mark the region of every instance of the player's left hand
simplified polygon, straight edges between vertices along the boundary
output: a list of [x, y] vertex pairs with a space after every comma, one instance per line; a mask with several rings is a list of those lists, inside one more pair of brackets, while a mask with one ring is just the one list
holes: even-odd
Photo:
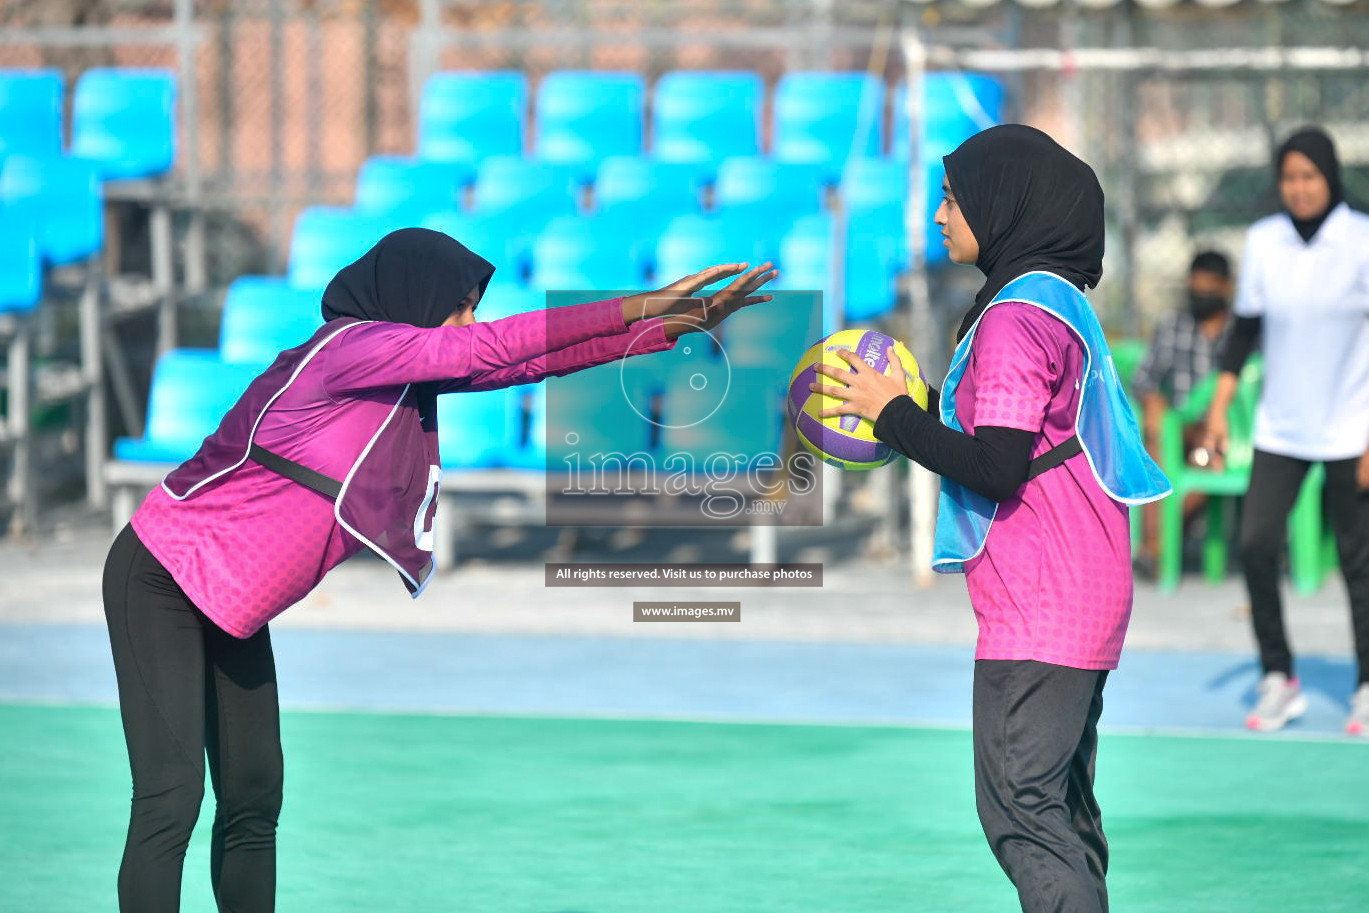
[[908, 393], [904, 367], [898, 357], [892, 350], [888, 352], [889, 365], [893, 368], [892, 376], [876, 371], [849, 349], [842, 349], [837, 352], [851, 367], [849, 371], [826, 364], [819, 364], [814, 368], [817, 372], [842, 383], [841, 387], [816, 383], [810, 384], [810, 390], [842, 400], [840, 405], [820, 412], [819, 416], [824, 418], [845, 415], [856, 415], [874, 422], [892, 399]]
[[1369, 491], [1369, 452], [1366, 452], [1359, 460], [1357, 466], [1357, 473], [1356, 475], [1359, 491]]

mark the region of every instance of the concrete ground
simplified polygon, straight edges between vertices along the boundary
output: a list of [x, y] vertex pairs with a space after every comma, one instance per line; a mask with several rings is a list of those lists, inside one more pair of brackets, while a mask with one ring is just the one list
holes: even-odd
[[[463, 563], [438, 577], [413, 601], [390, 566], [364, 553], [334, 570], [312, 594], [271, 623], [283, 706], [439, 713], [968, 725], [975, 626], [961, 577], [938, 577], [930, 588], [917, 588], [907, 559], [869, 557], [863, 523], [846, 519], [830, 527], [782, 531], [779, 560], [822, 563], [823, 587], [546, 587], [546, 562], [745, 562], [747, 534], [724, 530], [587, 530], [572, 538], [553, 529], [475, 529], [462, 546]], [[1234, 577], [1214, 587], [1191, 575], [1173, 595], [1139, 582], [1126, 652], [1109, 681], [1105, 728], [1238, 733], [1254, 700], [1258, 672], [1241, 583]], [[0, 701], [114, 704], [116, 696], [100, 594], [102, 563], [112, 537], [107, 518], [73, 510], [30, 541], [0, 543]], [[1288, 626], [1311, 709], [1279, 737], [1340, 739], [1355, 675], [1344, 585], [1334, 577], [1315, 596], [1287, 597]], [[633, 601], [696, 602], [709, 600], [740, 602], [740, 623], [633, 622]]]
[[[546, 560], [637, 562], [745, 562], [745, 532], [687, 530], [587, 531], [565, 559], [565, 542], [558, 530], [482, 530], [462, 546], [463, 561], [455, 570], [439, 575], [418, 600], [411, 600], [392, 569], [365, 553], [335, 569], [315, 591], [272, 623], [275, 630], [299, 628], [701, 639], [871, 643], [951, 646], [973, 644], [976, 630], [961, 577], [939, 576], [931, 588], [915, 588], [906, 558], [873, 559], [860, 553], [860, 527], [783, 530], [781, 561], [819, 561], [825, 566], [822, 588], [780, 587], [756, 588], [707, 587], [547, 588], [543, 577]], [[0, 542], [0, 623], [51, 624], [103, 624], [99, 579], [111, 534], [103, 518], [76, 510], [33, 540]], [[1128, 648], [1244, 653], [1253, 649], [1243, 588], [1236, 576], [1215, 587], [1190, 574], [1176, 594], [1164, 594], [1138, 581]], [[1347, 657], [1351, 651], [1348, 610], [1342, 582], [1333, 576], [1315, 596], [1287, 596], [1286, 616], [1296, 652]], [[741, 601], [741, 623], [633, 623], [633, 600], [698, 601], [711, 599]]]

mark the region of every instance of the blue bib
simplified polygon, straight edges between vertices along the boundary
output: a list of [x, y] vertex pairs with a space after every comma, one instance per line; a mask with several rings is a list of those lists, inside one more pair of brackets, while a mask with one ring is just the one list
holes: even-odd
[[[1093, 474], [1106, 493], [1115, 500], [1128, 505], [1157, 501], [1172, 492], [1171, 484], [1147, 452], [1134, 415], [1117, 374], [1103, 331], [1084, 294], [1065, 280], [1049, 272], [1031, 272], [1008, 283], [983, 311], [1005, 301], [1024, 302], [1040, 308], [1065, 322], [1085, 346], [1086, 359], [1075, 429]], [[964, 563], [981, 553], [999, 504], [942, 476], [932, 569], [944, 573], [964, 572]], [[956, 348], [940, 397], [941, 420], [954, 430], [963, 430], [955, 415], [956, 390], [968, 364], [972, 342], [982, 317], [982, 313]]]

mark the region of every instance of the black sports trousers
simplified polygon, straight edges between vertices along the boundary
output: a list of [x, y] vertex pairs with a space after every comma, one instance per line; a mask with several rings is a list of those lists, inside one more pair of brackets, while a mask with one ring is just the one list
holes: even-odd
[[274, 909], [276, 830], [282, 798], [283, 765], [275, 668], [268, 630], [240, 640], [223, 631], [197, 609], [128, 525], [111, 546], [104, 570], [103, 594], [133, 783], [130, 822], [117, 885], [121, 913], [159, 913], [179, 910], [183, 860], [203, 799], [206, 757], [217, 806], [211, 837], [211, 883], [220, 912], [257, 913]]
[[973, 740], [977, 809], [991, 851], [1017, 889], [1023, 913], [1108, 913], [1106, 879], [1108, 847], [1093, 789], [1097, 748], [1097, 729], [1107, 672], [1078, 669], [1034, 661], [978, 660], [975, 664], [973, 694]]
[[[1312, 461], [1255, 450], [1248, 491], [1245, 496], [1240, 531], [1242, 567], [1251, 604], [1252, 619], [1264, 672], [1293, 673], [1292, 657], [1285, 630], [1280, 589], [1280, 561], [1286, 541], [1287, 520]], [[1348, 592], [1357, 659], [1359, 683], [1369, 682], [1369, 493], [1359, 491], [1356, 479], [1357, 458], [1324, 462], [1323, 510], [1335, 534], [1340, 564]]]

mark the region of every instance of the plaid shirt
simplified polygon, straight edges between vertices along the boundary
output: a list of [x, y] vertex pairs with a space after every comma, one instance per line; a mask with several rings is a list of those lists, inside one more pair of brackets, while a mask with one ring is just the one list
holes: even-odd
[[1141, 400], [1149, 393], [1158, 392], [1165, 396], [1172, 406], [1182, 406], [1193, 388], [1210, 372], [1216, 368], [1233, 320], [1229, 317], [1217, 339], [1209, 339], [1201, 330], [1189, 311], [1185, 307], [1157, 324], [1145, 358], [1133, 378], [1133, 391]]

